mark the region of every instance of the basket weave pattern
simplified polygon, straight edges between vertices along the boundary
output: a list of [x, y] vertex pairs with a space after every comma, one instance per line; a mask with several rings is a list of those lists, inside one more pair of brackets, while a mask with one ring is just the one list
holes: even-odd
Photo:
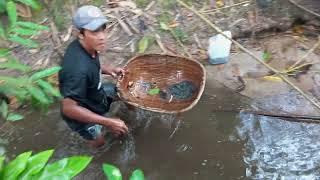
[[[197, 103], [201, 96], [204, 89], [206, 76], [204, 67], [198, 62], [183, 57], [167, 55], [151, 54], [134, 57], [124, 67], [126, 72], [122, 78], [118, 81], [117, 85], [119, 97], [126, 102], [137, 107], [148, 110], [165, 113], [177, 113], [189, 110]], [[144, 82], [152, 83], [153, 86], [161, 90], [166, 88], [171, 85], [183, 81], [188, 81], [195, 85], [196, 89], [192, 96], [186, 100], [170, 99], [170, 100], [161, 98], [159, 94], [155, 95], [151, 95], [146, 92], [146, 88]]]

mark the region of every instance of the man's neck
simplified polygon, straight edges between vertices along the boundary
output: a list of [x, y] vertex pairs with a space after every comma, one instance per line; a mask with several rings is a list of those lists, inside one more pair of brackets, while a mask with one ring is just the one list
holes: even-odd
[[96, 50], [93, 49], [88, 47], [82, 40], [79, 40], [80, 43], [83, 48], [89, 53], [92, 58], [94, 58], [98, 55], [97, 54]]

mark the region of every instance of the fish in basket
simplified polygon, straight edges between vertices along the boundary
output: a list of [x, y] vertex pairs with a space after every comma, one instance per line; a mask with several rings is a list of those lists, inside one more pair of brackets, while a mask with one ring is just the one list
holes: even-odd
[[126, 72], [117, 82], [118, 93], [120, 98], [127, 103], [146, 110], [164, 113], [180, 113], [189, 110], [196, 105], [204, 90], [206, 78], [206, 74], [203, 65], [196, 61], [183, 57], [170, 55], [150, 54], [137, 56], [128, 61], [124, 68]]

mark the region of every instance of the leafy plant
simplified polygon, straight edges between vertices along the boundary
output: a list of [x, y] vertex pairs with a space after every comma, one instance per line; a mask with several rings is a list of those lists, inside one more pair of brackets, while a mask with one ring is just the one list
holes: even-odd
[[[103, 164], [103, 171], [106, 176], [108, 180], [122, 180], [122, 176], [120, 171], [119, 168], [116, 167], [110, 164]], [[137, 169], [133, 171], [129, 179], [130, 180], [144, 180], [144, 174], [142, 170], [138, 169]]]
[[54, 150], [48, 150], [32, 155], [32, 151], [22, 153], [12, 160], [6, 164], [4, 164], [5, 157], [0, 156], [0, 179], [11, 180], [17, 180], [15, 179], [23, 180], [36, 179], [40, 180], [55, 179], [70, 179], [74, 177], [84, 170], [91, 161], [93, 157], [83, 156], [75, 156], [66, 158], [56, 161], [52, 163], [48, 163], [48, 161], [53, 154]]
[[150, 36], [145, 36], [141, 39], [140, 40], [138, 44], [139, 49], [138, 50], [139, 53], [144, 53], [150, 45], [154, 42], [154, 38], [153, 38]]
[[[19, 63], [16, 61], [11, 63], [9, 59], [8, 61], [0, 65], [1, 67], [18, 70], [24, 73], [18, 77], [4, 76], [0, 76], [0, 80], [1, 84], [0, 89], [0, 93], [4, 94], [11, 97], [15, 97], [21, 103], [28, 101], [32, 102], [34, 106], [47, 107], [54, 101], [54, 98], [60, 98], [61, 96], [59, 91], [50, 83], [45, 80], [46, 78], [55, 74], [62, 68], [58, 66], [53, 67], [30, 74], [25, 74], [30, 71], [30, 67]], [[23, 116], [21, 115], [9, 112], [7, 102], [2, 101], [0, 110], [1, 116], [5, 119], [11, 121], [15, 121], [23, 119]]]
[[0, 38], [11, 41], [12, 42], [20, 44], [30, 48], [37, 48], [38, 44], [32, 40], [31, 39], [32, 36], [36, 35], [42, 30], [49, 30], [49, 28], [45, 26], [41, 25], [31, 22], [22, 21], [18, 21], [17, 9], [16, 4], [18, 2], [22, 3], [35, 9], [40, 9], [40, 6], [38, 2], [34, 0], [18, 0], [14, 1], [10, 0], [8, 1], [7, 1], [0, 3], [0, 11], [1, 13], [1, 9], [5, 8], [5, 10], [3, 10], [7, 13], [7, 17], [9, 22], [9, 24], [7, 28], [5, 28], [0, 20]]

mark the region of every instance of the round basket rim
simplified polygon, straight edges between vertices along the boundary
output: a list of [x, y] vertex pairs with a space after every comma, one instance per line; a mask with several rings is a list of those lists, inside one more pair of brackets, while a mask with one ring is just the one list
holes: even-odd
[[[204, 91], [206, 82], [206, 70], [204, 66], [199, 62], [193, 59], [183, 56], [168, 54], [163, 54], [154, 53], [150, 54], [145, 54], [137, 55], [129, 59], [125, 65], [123, 66], [124, 70], [128, 65], [131, 62], [138, 58], [140, 58], [146, 56], [154, 55], [161, 56], [165, 56], [182, 58], [185, 60], [191, 61], [197, 64], [202, 69], [203, 73], [202, 79], [200, 83], [201, 84], [196, 98], [195, 98], [191, 104], [184, 108], [179, 110], [173, 110], [171, 111], [165, 110], [158, 108], [154, 108], [146, 106], [145, 106], [142, 104], [136, 103], [129, 101], [128, 101], [121, 96], [121, 92], [119, 90], [117, 93], [120, 99], [124, 102], [142, 109], [151, 111], [156, 112], [169, 114], [173, 114], [185, 112], [191, 109], [197, 104], [201, 97]], [[121, 79], [118, 79], [116, 85], [118, 89], [120, 89], [120, 85]]]

